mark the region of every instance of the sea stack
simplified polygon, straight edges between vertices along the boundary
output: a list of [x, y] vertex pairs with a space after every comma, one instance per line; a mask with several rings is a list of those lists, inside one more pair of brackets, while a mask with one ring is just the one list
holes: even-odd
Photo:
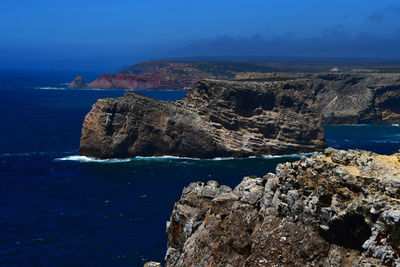
[[326, 144], [322, 124], [322, 117], [311, 88], [311, 81], [299, 79], [288, 83], [284, 81], [275, 82], [257, 82], [210, 80], [199, 81], [195, 86], [182, 100], [174, 102], [158, 100], [129, 91], [123, 97], [102, 99], [98, 100], [86, 116], [83, 124], [79, 154], [101, 158], [122, 158], [138, 156], [154, 156], [169, 155], [204, 158], [223, 157], [238, 157], [257, 156], [265, 154], [282, 154], [317, 151], [323, 150]]
[[82, 89], [87, 87], [87, 85], [84, 80], [82, 76], [77, 76], [73, 81], [68, 84], [68, 88], [71, 89]]
[[170, 220], [167, 224], [168, 242], [166, 267], [191, 266], [357, 266], [400, 266], [400, 154], [386, 156], [364, 151], [355, 150], [345, 151], [326, 148], [325, 152], [291, 163], [278, 164], [275, 174], [270, 173], [262, 177], [245, 177], [242, 182], [233, 189], [224, 185], [220, 185], [215, 181], [192, 183], [184, 189], [181, 198], [174, 206]]

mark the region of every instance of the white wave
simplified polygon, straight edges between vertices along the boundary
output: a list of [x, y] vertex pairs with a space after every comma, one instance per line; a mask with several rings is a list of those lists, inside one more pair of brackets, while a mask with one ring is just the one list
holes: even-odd
[[56, 158], [55, 161], [69, 161], [88, 162], [107, 163], [113, 163], [128, 162], [132, 160], [131, 158], [125, 159], [117, 159], [119, 158], [113, 159], [96, 159], [98, 158], [83, 156], [75, 155], [73, 156], [68, 156], [60, 158]]
[[400, 124], [393, 124], [390, 126], [394, 126], [399, 127], [400, 125]]
[[162, 160], [166, 159], [177, 160], [183, 160], [202, 161], [214, 161], [233, 160], [238, 158], [228, 157], [218, 157], [209, 159], [205, 159], [188, 157], [183, 157], [175, 156], [166, 155], [162, 156], [138, 156], [132, 159], [139, 160]]
[[155, 160], [172, 159], [176, 159], [193, 160], [200, 160], [200, 158], [181, 157], [178, 156], [165, 155], [161, 156], [137, 156], [131, 159], [144, 160]]
[[218, 157], [210, 159], [205, 159], [185, 157], [172, 156], [168, 155], [160, 156], [138, 156], [131, 158], [120, 158], [104, 159], [100, 159], [92, 157], [74, 155], [72, 156], [68, 156], [60, 158], [56, 158], [55, 161], [70, 161], [85, 162], [108, 163], [119, 163], [135, 161], [155, 161], [172, 160], [181, 161], [179, 160], [200, 161], [202, 160], [207, 161], [218, 161], [229, 160], [233, 160], [236, 158], [230, 157], [225, 158], [221, 157]]
[[33, 89], [44, 90], [65, 90], [68, 88], [64, 87], [36, 87]]
[[311, 152], [309, 153], [303, 153], [291, 154], [275, 155], [263, 155], [262, 157], [266, 159], [270, 159], [283, 158], [299, 158], [303, 156], [310, 156], [315, 153], [319, 153], [317, 152]]
[[[209, 159], [205, 159], [186, 157], [182, 157], [166, 155], [162, 156], [138, 156], [131, 158], [123, 158], [101, 159], [91, 157], [75, 155], [71, 155], [73, 156], [68, 156], [60, 158], [56, 158], [55, 161], [74, 161], [86, 163], [88, 162], [101, 163], [120, 163], [138, 161], [156, 161], [173, 160], [180, 161], [184, 160], [183, 163], [189, 163], [186, 161], [225, 161], [236, 160], [251, 159], [260, 158], [255, 156], [251, 156], [247, 158], [221, 157], [218, 157]], [[299, 153], [297, 154], [273, 155], [264, 155], [261, 157], [265, 159], [288, 158], [299, 158], [303, 156], [309, 156], [314, 153]]]

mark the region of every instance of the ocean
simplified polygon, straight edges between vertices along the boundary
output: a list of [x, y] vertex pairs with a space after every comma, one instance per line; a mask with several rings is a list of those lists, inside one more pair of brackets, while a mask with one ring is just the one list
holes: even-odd
[[[165, 229], [174, 204], [180, 197], [183, 187], [194, 181], [216, 180], [220, 183], [235, 187], [245, 175], [263, 175], [274, 170], [278, 163], [297, 160], [302, 155], [271, 156], [243, 159], [220, 159], [204, 160], [185, 158], [164, 157], [100, 160], [77, 156], [81, 127], [84, 117], [98, 98], [123, 96], [124, 90], [66, 90], [66, 83], [74, 78], [73, 73], [1, 73], [0, 81], [0, 265], [23, 266], [67, 266], [71, 265], [108, 266], [141, 266], [148, 260], [163, 261], [167, 244]], [[400, 127], [396, 125], [326, 125], [325, 132], [329, 146], [344, 149], [363, 149], [385, 154], [397, 152], [400, 147]], [[186, 92], [178, 91], [141, 91], [140, 93], [164, 100], [176, 100], [182, 98]]]

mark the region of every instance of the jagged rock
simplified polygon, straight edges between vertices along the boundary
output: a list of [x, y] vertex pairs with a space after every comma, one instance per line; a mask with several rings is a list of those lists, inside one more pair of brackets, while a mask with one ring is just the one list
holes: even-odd
[[279, 164], [275, 174], [270, 173], [263, 177], [252, 178], [247, 177], [233, 190], [214, 181], [193, 183], [183, 190], [180, 200], [175, 204], [170, 220], [167, 225], [168, 243], [166, 258], [166, 266], [382, 266], [398, 266], [400, 262], [400, 188], [398, 182], [400, 178], [400, 154], [385, 156], [358, 150], [341, 151], [329, 148], [323, 153], [317, 153], [308, 158], [303, 157], [298, 162]]
[[400, 73], [294, 73], [241, 73], [235, 77], [239, 80], [287, 80], [306, 79], [312, 81], [312, 88], [314, 88], [316, 99], [323, 113], [323, 123], [328, 124], [346, 124], [369, 123], [383, 123], [396, 124], [400, 123]]
[[87, 85], [84, 80], [82, 76], [77, 76], [73, 81], [68, 84], [68, 88], [73, 89], [82, 89], [87, 87]]
[[187, 156], [205, 158], [223, 156], [243, 157], [251, 155], [292, 153], [318, 151], [323, 150], [325, 143], [320, 112], [314, 100], [314, 92], [310, 81], [302, 80], [295, 81], [288, 87], [286, 82], [246, 82], [203, 80], [180, 101], [174, 102], [156, 100], [136, 93], [127, 93], [122, 97], [113, 99], [109, 98], [98, 100], [84, 120], [79, 153], [82, 155], [93, 156], [102, 158], [163, 155]]

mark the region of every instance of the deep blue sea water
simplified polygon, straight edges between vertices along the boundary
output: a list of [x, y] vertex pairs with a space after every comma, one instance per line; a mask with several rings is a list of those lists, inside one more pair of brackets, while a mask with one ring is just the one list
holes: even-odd
[[[73, 75], [66, 73], [57, 74], [2, 73], [0, 79], [0, 265], [38, 265], [42, 266], [71, 265], [107, 266], [111, 265], [132, 266], [142, 266], [145, 261], [152, 260], [163, 261], [167, 242], [165, 227], [175, 201], [179, 199], [183, 187], [194, 181], [214, 179], [223, 184], [234, 186], [246, 175], [263, 175], [273, 170], [279, 162], [296, 160], [299, 156], [273, 157], [242, 159], [224, 159], [206, 160], [166, 158], [143, 158], [124, 160], [95, 161], [76, 156], [79, 143], [80, 131], [84, 116], [98, 98], [117, 97], [125, 93], [121, 90], [64, 90], [66, 82], [73, 79]], [[386, 154], [397, 152], [400, 147], [400, 126], [371, 125], [343, 126], [325, 126], [326, 135], [329, 145], [338, 148], [360, 148]], [[177, 100], [185, 95], [182, 91], [147, 91], [142, 93], [161, 99]]]

